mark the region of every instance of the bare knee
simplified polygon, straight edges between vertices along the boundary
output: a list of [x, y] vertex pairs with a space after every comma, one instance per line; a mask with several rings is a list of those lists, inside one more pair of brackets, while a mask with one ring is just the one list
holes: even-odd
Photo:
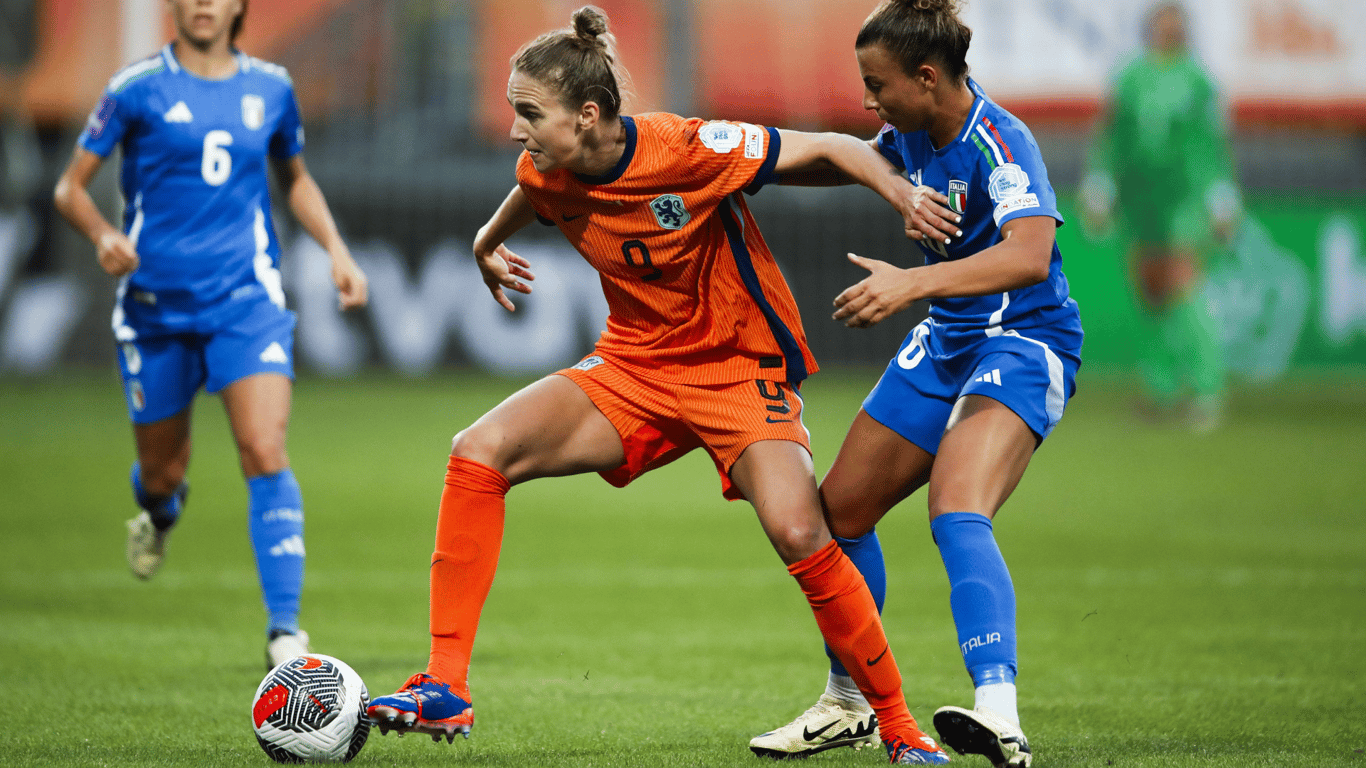
[[238, 442], [239, 455], [244, 475], [250, 477], [276, 474], [288, 468], [288, 463], [283, 434], [270, 434], [249, 437]]
[[506, 452], [507, 438], [502, 429], [495, 425], [484, 423], [478, 423], [463, 430], [453, 438], [451, 455], [480, 463], [501, 471], [507, 460]]
[[188, 461], [188, 453], [183, 457], [177, 457], [164, 461], [152, 461], [140, 460], [139, 465], [140, 470], [139, 480], [144, 490], [149, 493], [158, 496], [167, 496], [173, 493], [185, 479]]
[[775, 550], [785, 564], [791, 565], [808, 557], [816, 552], [830, 540], [830, 535], [824, 525], [809, 523], [792, 523], [768, 529], [767, 533]]

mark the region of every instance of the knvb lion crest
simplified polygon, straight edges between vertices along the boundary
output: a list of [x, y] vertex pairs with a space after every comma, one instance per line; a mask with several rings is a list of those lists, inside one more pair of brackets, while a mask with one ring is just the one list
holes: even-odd
[[667, 229], [678, 230], [687, 224], [691, 217], [684, 205], [682, 198], [675, 194], [664, 194], [651, 201], [650, 206], [660, 226]]

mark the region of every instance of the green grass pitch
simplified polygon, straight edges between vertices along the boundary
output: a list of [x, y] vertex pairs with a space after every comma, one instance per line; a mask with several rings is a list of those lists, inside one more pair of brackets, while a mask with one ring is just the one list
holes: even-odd
[[[1078, 396], [998, 519], [996, 531], [1019, 593], [1022, 716], [1040, 768], [1127, 766], [1366, 766], [1366, 380], [1323, 377], [1236, 391], [1227, 427], [1208, 437], [1140, 424], [1128, 414], [1132, 391], [1124, 380], [1084, 375]], [[745, 504], [723, 502], [710, 461], [697, 452], [621, 491], [591, 476], [536, 481], [512, 491], [500, 571], [484, 614], [471, 673], [478, 718], [472, 739], [451, 745], [374, 734], [355, 764], [380, 766], [762, 766], [746, 749], [747, 739], [802, 712], [822, 689], [825, 672], [815, 622]], [[246, 532], [246, 497], [219, 402], [198, 400], [190, 503], [158, 577], [138, 583], [123, 564], [123, 522], [134, 510], [125, 479], [133, 448], [114, 374], [77, 372], [62, 378], [0, 381], [0, 692], [5, 697], [0, 766], [260, 766], [270, 764], [251, 736], [249, 701], [263, 673], [263, 619]], [[302, 620], [317, 650], [349, 661], [376, 694], [390, 691], [425, 663], [428, 561], [449, 438], [519, 383], [450, 373], [418, 382], [382, 377], [298, 383], [289, 448], [306, 499], [308, 564]], [[928, 535], [922, 492], [893, 512], [880, 528], [891, 579], [885, 619], [913, 713], [924, 723], [941, 704], [971, 705], [971, 689], [956, 648], [942, 567]], [[819, 472], [824, 472], [876, 370], [822, 372], [804, 387]], [[810, 759], [812, 766], [880, 765], [882, 752], [841, 750]], [[980, 756], [954, 762], [986, 768]]]

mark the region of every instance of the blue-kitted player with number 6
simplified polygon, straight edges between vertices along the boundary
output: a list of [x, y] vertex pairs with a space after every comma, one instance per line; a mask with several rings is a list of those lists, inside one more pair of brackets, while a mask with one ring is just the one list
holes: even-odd
[[[200, 387], [222, 395], [248, 485], [251, 537], [269, 622], [267, 656], [271, 665], [308, 651], [308, 637], [297, 625], [304, 559], [302, 497], [284, 449], [292, 393], [294, 313], [286, 309], [279, 270], [279, 243], [272, 225], [267, 159], [299, 223], [328, 251], [342, 309], [364, 305], [368, 286], [340, 236], [324, 198], [302, 160], [303, 131], [291, 81], [285, 69], [243, 54], [232, 45], [244, 24], [248, 0], [166, 0], [176, 27], [176, 38], [155, 55], [124, 68], [110, 80], [54, 193], [57, 209], [96, 245], [100, 267], [120, 280], [112, 323], [138, 455], [130, 479], [140, 514], [128, 522], [127, 559], [135, 576], [149, 579], [162, 563], [166, 539], [186, 503], [192, 401]], [[126, 206], [122, 229], [112, 226], [96, 207], [86, 188], [116, 145], [122, 149], [121, 188]]]

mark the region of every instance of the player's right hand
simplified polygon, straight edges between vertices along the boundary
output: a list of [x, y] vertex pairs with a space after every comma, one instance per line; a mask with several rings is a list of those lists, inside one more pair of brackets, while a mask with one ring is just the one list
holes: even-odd
[[96, 245], [99, 264], [110, 276], [121, 277], [134, 271], [139, 267], [140, 259], [132, 242], [125, 234], [116, 230], [112, 230], [100, 237]]
[[475, 258], [483, 279], [496, 301], [509, 311], [515, 311], [516, 307], [504, 293], [504, 287], [529, 295], [532, 291], [532, 287], [521, 280], [535, 280], [534, 274], [529, 270], [530, 264], [527, 260], [513, 252], [501, 243], [492, 250], [481, 251], [476, 241]]
[[906, 237], [917, 240], [931, 239], [947, 244], [962, 236], [961, 225], [961, 216], [948, 208], [948, 197], [927, 186], [920, 185], [913, 188], [901, 205]]

